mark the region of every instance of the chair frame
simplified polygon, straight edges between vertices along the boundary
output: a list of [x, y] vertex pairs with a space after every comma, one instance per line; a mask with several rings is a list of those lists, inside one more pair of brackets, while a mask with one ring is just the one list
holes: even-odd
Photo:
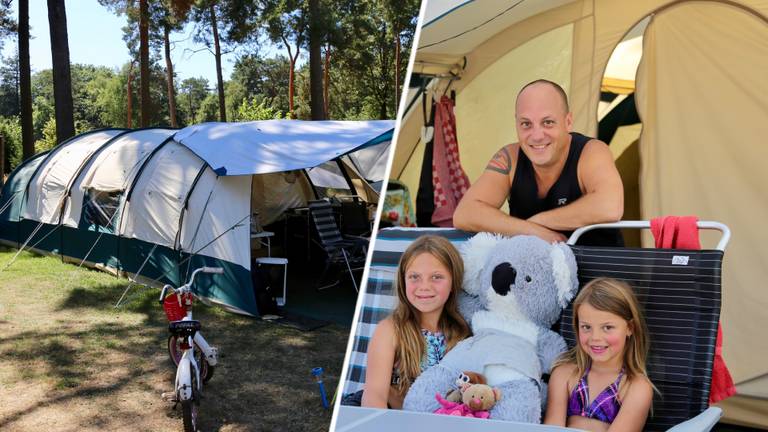
[[339, 284], [339, 279], [328, 285], [319, 286], [321, 281], [325, 278], [332, 264], [343, 262], [352, 282], [356, 292], [360, 292], [358, 283], [355, 279], [353, 272], [364, 268], [364, 258], [361, 267], [352, 267], [355, 260], [356, 251], [362, 257], [366, 256], [369, 239], [357, 236], [343, 236], [335, 220], [330, 202], [326, 200], [315, 200], [308, 203], [310, 214], [318, 234], [319, 244], [327, 255], [325, 267], [316, 287], [318, 291], [330, 288]]

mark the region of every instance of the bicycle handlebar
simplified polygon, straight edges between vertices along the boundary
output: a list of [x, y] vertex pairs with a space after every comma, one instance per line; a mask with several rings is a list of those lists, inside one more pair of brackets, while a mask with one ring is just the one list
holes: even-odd
[[159, 301], [160, 304], [163, 304], [167, 290], [170, 289], [171, 291], [175, 291], [173, 287], [170, 285], [167, 284], [163, 286], [160, 296]]
[[182, 286], [177, 289], [170, 285], [166, 284], [162, 289], [161, 294], [159, 299], [159, 303], [162, 304], [165, 298], [166, 293], [169, 289], [175, 293], [180, 294], [184, 292], [191, 292], [190, 288], [194, 281], [196, 275], [201, 272], [205, 273], [214, 274], [223, 274], [224, 272], [223, 268], [219, 267], [210, 267], [204, 266], [194, 270], [189, 280], [186, 284]]
[[223, 268], [219, 267], [203, 267], [199, 269], [201, 270], [205, 273], [218, 274], [223, 274], [224, 272]]

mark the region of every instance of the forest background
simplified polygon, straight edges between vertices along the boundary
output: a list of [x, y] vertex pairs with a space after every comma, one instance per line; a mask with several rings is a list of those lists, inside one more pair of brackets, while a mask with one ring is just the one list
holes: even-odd
[[[184, 126], [209, 121], [242, 121], [284, 118], [323, 120], [391, 119], [395, 117], [417, 21], [420, 0], [97, 0], [101, 6], [126, 20], [121, 34], [130, 54], [121, 67], [69, 63], [66, 13], [78, 13], [77, 7], [68, 12], [64, 0], [47, 0], [48, 28], [32, 28], [32, 37], [51, 38], [52, 68], [33, 71], [30, 67], [29, 0], [0, 0], [0, 46], [16, 46], [14, 54], [0, 59], [0, 156], [4, 175], [36, 153], [50, 149], [78, 133], [108, 127]], [[217, 73], [214, 83], [203, 76], [178, 79], [172, 59], [184, 29], [189, 30]], [[222, 55], [233, 52], [234, 64], [228, 81], [222, 77]]]

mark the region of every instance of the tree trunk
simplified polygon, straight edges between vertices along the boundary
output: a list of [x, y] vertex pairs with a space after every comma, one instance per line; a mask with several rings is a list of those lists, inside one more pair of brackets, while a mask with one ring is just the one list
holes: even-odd
[[294, 111], [294, 76], [295, 62], [293, 57], [290, 57], [289, 83], [289, 116], [292, 120], [296, 118]]
[[210, 16], [214, 41], [217, 81], [219, 105], [220, 121], [226, 122], [226, 114], [225, 99], [223, 78], [222, 73], [220, 44], [215, 11], [215, 4], [210, 4]]
[[389, 79], [388, 68], [389, 62], [387, 54], [388, 50], [386, 40], [386, 24], [383, 24], [381, 34], [379, 54], [380, 58], [379, 65], [380, 63], [380, 74], [379, 78], [382, 82], [380, 105], [380, 111], [379, 118], [382, 120], [389, 118], [387, 112], [389, 88], [390, 83]]
[[322, 33], [320, 23], [320, 15], [319, 0], [309, 0], [309, 13], [310, 17], [309, 28], [309, 45], [310, 87], [310, 96], [311, 120], [324, 120], [325, 118], [323, 99], [323, 77], [322, 44]]
[[150, 123], [150, 117], [152, 110], [150, 96], [150, 76], [149, 53], [148, 31], [149, 23], [148, 0], [139, 0], [140, 10], [140, 22], [139, 26], [140, 32], [140, 106], [141, 116], [140, 123], [141, 127], [148, 127]]
[[285, 36], [281, 36], [283, 42], [289, 55], [288, 57], [290, 66], [289, 75], [289, 86], [288, 90], [289, 108], [289, 116], [292, 120], [296, 118], [294, 110], [294, 92], [295, 64], [300, 52], [300, 46], [297, 45], [297, 48], [295, 56], [293, 55], [290, 44]]
[[73, 114], [73, 108], [67, 26], [65, 5], [63, 0], [47, 0], [48, 16], [50, 32], [54, 94], [57, 144], [73, 136], [75, 132]]
[[330, 117], [329, 102], [329, 94], [330, 76], [329, 78], [330, 68], [331, 47], [329, 43], [325, 49], [325, 57], [323, 73], [323, 105], [325, 118], [327, 119]]
[[0, 190], [4, 186], [5, 174], [5, 147], [4, 136], [0, 134]]
[[196, 122], [196, 116], [192, 100], [191, 90], [190, 88], [188, 95], [188, 99], [190, 110], [191, 123], [189, 124], [195, 124]]
[[395, 36], [395, 59], [394, 63], [395, 67], [394, 73], [395, 79], [395, 91], [394, 95], [395, 105], [394, 112], [397, 113], [399, 107], [400, 85], [400, 64], [401, 42], [399, 32], [395, 30], [394, 32]]
[[127, 128], [133, 128], [132, 122], [133, 98], [132, 90], [133, 91], [132, 87], [133, 73], [133, 60], [130, 64], [128, 73], [127, 82]]
[[19, 52], [19, 75], [20, 97], [20, 112], [22, 132], [22, 160], [26, 160], [35, 154], [34, 144], [34, 134], [32, 102], [31, 85], [31, 74], [29, 40], [29, 0], [19, 0], [18, 6], [19, 8], [18, 34]]
[[170, 123], [173, 128], [178, 127], [176, 109], [176, 104], [174, 92], [175, 88], [174, 83], [174, 77], [173, 66], [170, 54], [170, 40], [169, 42], [170, 26], [165, 22], [164, 29], [164, 38], [165, 52], [167, 76], [167, 90], [169, 103]]

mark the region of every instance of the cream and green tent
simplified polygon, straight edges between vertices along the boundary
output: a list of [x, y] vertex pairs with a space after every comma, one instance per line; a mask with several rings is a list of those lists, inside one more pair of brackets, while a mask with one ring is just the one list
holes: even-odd
[[0, 244], [60, 255], [64, 259], [127, 276], [143, 283], [181, 285], [195, 268], [202, 266], [223, 267], [224, 274], [210, 276], [212, 283], [196, 286], [197, 294], [231, 311], [258, 316], [251, 277], [251, 214], [258, 212], [264, 225], [273, 222], [288, 208], [307, 206], [307, 200], [320, 198], [315, 182], [324, 178], [315, 169], [344, 177], [347, 185], [336, 185], [368, 200], [379, 197], [362, 176], [375, 170], [358, 160], [366, 148], [379, 147], [392, 139], [394, 121], [323, 121], [271, 120], [242, 123], [205, 123], [178, 130], [164, 128], [96, 130], [78, 135], [47, 152], [28, 159], [10, 175], [0, 197]]
[[[426, 6], [413, 72], [432, 78], [403, 115], [390, 177], [405, 182], [415, 195], [425, 148], [420, 139], [424, 118], [420, 97], [434, 98], [452, 90], [456, 91], [456, 122], [461, 161], [471, 181], [476, 179], [498, 147], [517, 140], [513, 119], [515, 97], [523, 84], [542, 77], [562, 84], [569, 96], [576, 131], [596, 136], [599, 117], [606, 108], [600, 105], [601, 89], [622, 93], [634, 92], [642, 124], [618, 129], [611, 147], [619, 163], [627, 190], [627, 218], [651, 218], [664, 215], [693, 215], [726, 223], [734, 233], [725, 255], [723, 289], [724, 355], [741, 395], [723, 402], [726, 421], [768, 427], [768, 345], [761, 326], [768, 318], [768, 183], [768, 33], [768, 2], [755, 0], [699, 1], [643, 0], [508, 0], [490, 1], [430, 0]], [[714, 246], [714, 238], [702, 234], [703, 246]]]

